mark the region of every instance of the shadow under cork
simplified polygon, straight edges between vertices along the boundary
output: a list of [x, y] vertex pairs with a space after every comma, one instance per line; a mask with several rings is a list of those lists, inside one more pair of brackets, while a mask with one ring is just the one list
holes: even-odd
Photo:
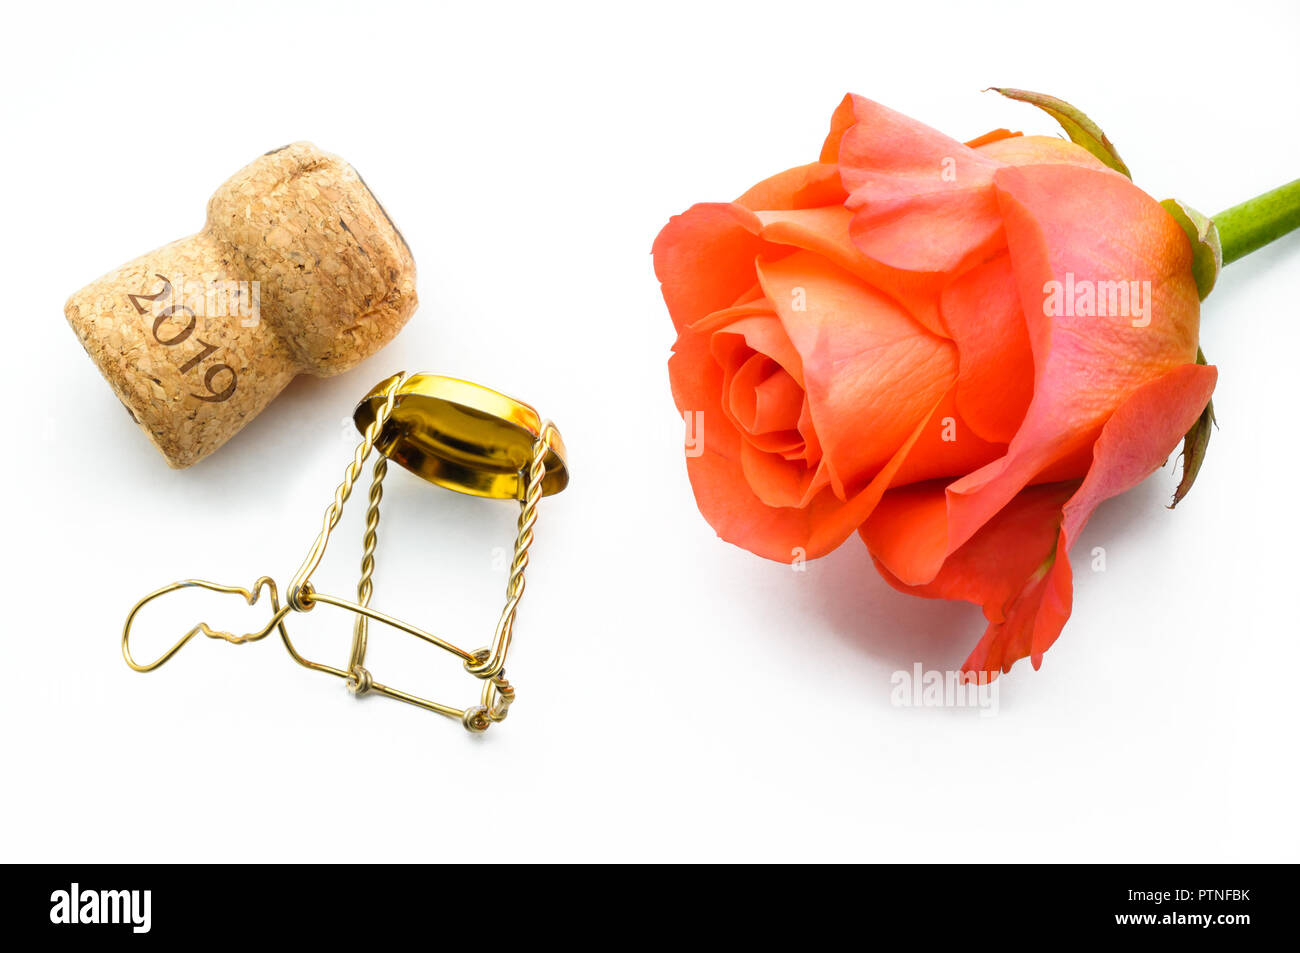
[[294, 466], [295, 461], [322, 453], [332, 454], [337, 460], [340, 474], [361, 438], [361, 433], [350, 422], [354, 408], [374, 384], [390, 374], [389, 363], [377, 357], [341, 374], [326, 378], [302, 374], [291, 380], [263, 411], [247, 422], [230, 440], [207, 457], [186, 469], [199, 482], [232, 482], [266, 480], [279, 468]]

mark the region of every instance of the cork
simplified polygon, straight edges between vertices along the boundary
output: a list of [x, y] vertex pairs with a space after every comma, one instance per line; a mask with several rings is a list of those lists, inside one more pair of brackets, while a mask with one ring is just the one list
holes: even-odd
[[88, 353], [141, 428], [173, 468], [187, 467], [219, 448], [255, 416], [299, 373], [324, 377], [346, 371], [384, 346], [407, 321], [417, 306], [415, 266], [409, 248], [388, 215], [355, 170], [344, 161], [302, 141], [267, 153], [232, 176], [209, 200], [204, 230], [129, 262], [70, 296], [65, 315]]

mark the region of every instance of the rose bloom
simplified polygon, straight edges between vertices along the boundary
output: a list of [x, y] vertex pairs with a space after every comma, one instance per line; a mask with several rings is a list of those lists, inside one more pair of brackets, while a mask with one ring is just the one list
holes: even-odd
[[1155, 200], [1071, 141], [997, 131], [964, 144], [862, 97], [848, 96], [836, 110], [819, 161], [776, 174], [732, 202], [697, 204], [665, 225], [654, 245], [654, 265], [678, 336], [668, 365], [676, 405], [699, 422], [687, 468], [699, 508], [720, 537], [772, 560], [820, 557], [858, 531], [885, 580], [906, 593], [979, 603], [990, 625], [964, 668], [993, 675], [1028, 655], [1036, 668], [1070, 615], [1073, 582], [1067, 552], [1098, 503], [1133, 486], [1166, 461], [1211, 398], [1217, 370], [1196, 363], [1199, 313], [1190, 242], [1178, 224]]

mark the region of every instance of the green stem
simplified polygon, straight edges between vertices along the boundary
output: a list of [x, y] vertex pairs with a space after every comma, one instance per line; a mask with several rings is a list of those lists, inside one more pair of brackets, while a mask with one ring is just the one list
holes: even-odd
[[1242, 203], [1213, 216], [1213, 220], [1218, 230], [1222, 246], [1222, 260], [1224, 265], [1243, 257], [1297, 228], [1300, 228], [1300, 178]]

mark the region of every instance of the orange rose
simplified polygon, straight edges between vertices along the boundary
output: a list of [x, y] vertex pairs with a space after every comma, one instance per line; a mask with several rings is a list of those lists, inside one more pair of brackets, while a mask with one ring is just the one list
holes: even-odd
[[837, 109], [819, 161], [768, 178], [734, 202], [696, 205], [667, 223], [654, 244], [655, 267], [678, 335], [669, 367], [675, 402], [700, 422], [688, 468], [699, 509], [722, 538], [773, 560], [823, 556], [858, 529], [884, 578], [905, 592], [981, 603], [990, 624], [965, 669], [994, 673], [1029, 655], [1036, 666], [1070, 614], [1072, 580], [1066, 552], [1099, 502], [1134, 485], [1165, 461], [1208, 404], [1217, 371], [1196, 363], [1200, 308], [1189, 240], [1171, 214], [1129, 181], [1073, 142], [997, 131], [965, 145], [869, 100], [849, 95]]

